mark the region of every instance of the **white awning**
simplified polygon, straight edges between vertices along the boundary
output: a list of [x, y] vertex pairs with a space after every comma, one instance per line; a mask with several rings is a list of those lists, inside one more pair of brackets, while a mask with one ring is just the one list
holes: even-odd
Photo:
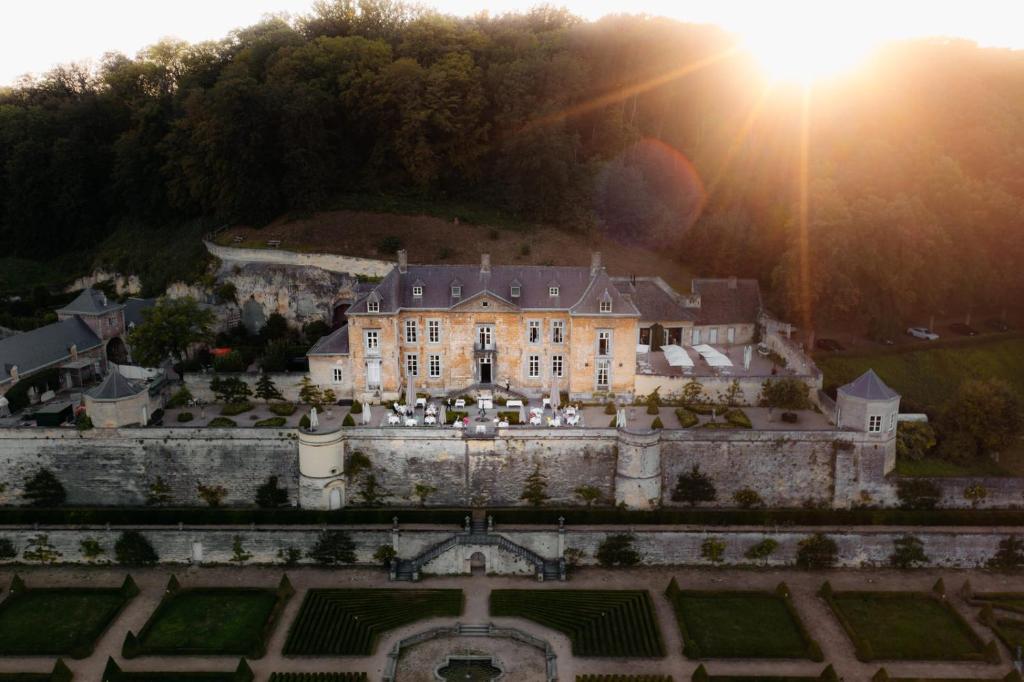
[[706, 344], [700, 344], [693, 347], [704, 359], [710, 367], [729, 367], [734, 366], [732, 362], [726, 355]]
[[677, 345], [666, 345], [661, 348], [667, 361], [670, 366], [679, 367], [694, 367], [694, 362], [685, 349]]

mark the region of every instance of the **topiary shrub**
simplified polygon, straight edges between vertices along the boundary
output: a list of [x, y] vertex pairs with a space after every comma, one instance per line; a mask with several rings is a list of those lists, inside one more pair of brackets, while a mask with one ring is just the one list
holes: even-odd
[[261, 428], [268, 428], [281, 427], [286, 424], [286, 419], [283, 417], [270, 417], [270, 418], [259, 420], [254, 423], [254, 427]]
[[253, 409], [253, 403], [246, 401], [245, 402], [231, 403], [224, 405], [220, 413], [225, 416], [236, 416]]
[[798, 417], [797, 413], [793, 412], [783, 412], [781, 416], [781, 420], [782, 422], [794, 424], [798, 422]]
[[658, 430], [664, 428], [662, 421], [659, 417], [655, 417], [651, 424], [651, 429]]
[[355, 421], [350, 411], [350, 413], [345, 416], [342, 422], [343, 427], [355, 427]]
[[269, 409], [274, 415], [286, 417], [291, 415], [295, 412], [297, 408], [295, 404], [286, 402], [277, 402], [269, 404]]
[[190, 412], [179, 412], [176, 418], [177, 422], [181, 423], [185, 423], [190, 422], [194, 419], [194, 415]]
[[304, 414], [300, 419], [299, 423], [299, 427], [305, 429], [310, 429], [310, 420], [308, 414]]
[[352, 405], [350, 409], [350, 414], [362, 414], [363, 410], [363, 406], [360, 401], [354, 399]]
[[748, 486], [736, 491], [733, 495], [733, 499], [737, 506], [744, 509], [750, 509], [755, 507], [759, 507], [763, 505], [763, 500], [759, 494]]
[[695, 413], [685, 408], [680, 407], [674, 410], [680, 425], [683, 428], [689, 428], [695, 426], [699, 423], [699, 418]]
[[723, 415], [727, 423], [738, 428], [744, 428], [748, 429], [752, 428], [752, 424], [747, 414], [741, 409], [737, 408], [733, 408], [726, 411]]
[[604, 409], [604, 414], [609, 415], [616, 415], [616, 406], [612, 403], [606, 403]]
[[217, 417], [208, 422], [208, 427], [213, 428], [232, 428], [237, 427], [237, 423], [233, 420], [227, 417]]
[[121, 564], [132, 566], [152, 565], [158, 562], [159, 558], [157, 553], [150, 542], [140, 533], [136, 531], [124, 531], [117, 540], [114, 548], [116, 561]]

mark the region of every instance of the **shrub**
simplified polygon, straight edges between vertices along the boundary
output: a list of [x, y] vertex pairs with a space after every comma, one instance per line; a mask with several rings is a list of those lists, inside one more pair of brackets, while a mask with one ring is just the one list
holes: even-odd
[[999, 542], [997, 551], [991, 559], [987, 562], [987, 566], [991, 568], [1004, 569], [1015, 569], [1024, 566], [1024, 542], [1015, 535], [1011, 535]]
[[345, 416], [342, 422], [343, 427], [355, 427], [355, 421], [350, 411], [350, 413]]
[[761, 402], [764, 406], [775, 408], [791, 410], [800, 409], [806, 409], [810, 407], [809, 395], [809, 387], [804, 381], [791, 377], [766, 380], [762, 385]]
[[505, 421], [512, 425], [517, 425], [520, 423], [519, 418], [519, 411], [501, 411], [497, 413], [497, 415], [500, 421]]
[[237, 377], [225, 377], [215, 376], [210, 383], [210, 388], [219, 402], [230, 404], [237, 403], [244, 403], [253, 394], [248, 384]]
[[319, 535], [313, 549], [308, 552], [309, 558], [322, 565], [351, 564], [356, 561], [355, 544], [347, 532], [339, 530], [323, 530]]
[[246, 401], [244, 402], [230, 403], [223, 406], [221, 414], [225, 416], [236, 416], [245, 412], [252, 410], [253, 406], [251, 402]]
[[261, 420], [259, 420], [254, 423], [254, 427], [261, 428], [270, 428], [283, 427], [286, 423], [286, 418], [282, 417], [272, 417]]
[[695, 413], [685, 408], [678, 408], [674, 411], [682, 428], [689, 428], [695, 426], [699, 423], [699, 419]]
[[834, 566], [837, 560], [838, 548], [834, 540], [821, 533], [816, 533], [798, 542], [796, 565], [802, 568], [815, 569], [826, 568]]
[[914, 567], [915, 564], [927, 564], [928, 558], [924, 551], [923, 544], [919, 538], [910, 535], [906, 535], [894, 540], [894, 551], [889, 558], [890, 564], [895, 568], [905, 569]]
[[237, 423], [233, 420], [227, 417], [216, 417], [208, 423], [208, 428], [232, 428], [237, 427]]
[[190, 422], [194, 419], [194, 415], [190, 412], [179, 412], [176, 419], [180, 423], [185, 423]]
[[374, 553], [373, 557], [375, 561], [382, 564], [385, 568], [390, 567], [392, 561], [397, 555], [396, 550], [390, 545], [380, 545]]
[[220, 356], [214, 357], [213, 362], [214, 371], [220, 373], [234, 373], [246, 371], [246, 364], [244, 358], [238, 351], [233, 350], [228, 353]]
[[308, 414], [304, 414], [300, 419], [298, 424], [300, 428], [306, 429], [310, 429], [310, 420]]
[[437, 491], [436, 487], [423, 483], [417, 482], [414, 486], [413, 492], [415, 497], [419, 500], [421, 506], [425, 506], [426, 501], [428, 497]]
[[781, 420], [785, 423], [789, 423], [793, 424], [797, 423], [799, 418], [797, 413], [793, 412], [783, 412], [781, 416]]
[[277, 558], [287, 566], [294, 566], [298, 564], [302, 557], [302, 552], [297, 548], [289, 546], [289, 547], [277, 549]]
[[[277, 388], [270, 376], [264, 372], [257, 381], [255, 389], [255, 396], [268, 404], [272, 401], [279, 401], [283, 400], [283, 396]], [[285, 359], [285, 366], [287, 366], [287, 356]]]
[[743, 509], [750, 509], [755, 507], [759, 507], [763, 505], [763, 500], [759, 494], [748, 486], [734, 492], [733, 499], [737, 506]]
[[232, 556], [229, 561], [240, 565], [252, 558], [252, 554], [244, 549], [242, 536], [238, 535], [233, 535], [232, 552]]
[[257, 489], [255, 497], [255, 501], [258, 506], [262, 508], [276, 508], [288, 504], [288, 491], [284, 488], [278, 486], [278, 476], [270, 475], [266, 482], [260, 485]]
[[614, 403], [609, 402], [605, 404], [604, 410], [604, 414], [609, 415], [616, 415], [616, 407]]
[[601, 499], [601, 492], [599, 488], [591, 485], [581, 485], [574, 490], [575, 496], [585, 503], [587, 507], [591, 507], [593, 504]]
[[977, 508], [980, 502], [986, 498], [988, 494], [987, 489], [981, 484], [976, 483], [967, 486], [963, 493], [964, 499], [968, 500], [973, 508]]
[[154, 548], [147, 538], [137, 531], [123, 531], [117, 540], [114, 548], [116, 561], [121, 564], [132, 566], [152, 565], [158, 562], [159, 558]]
[[80, 541], [80, 549], [83, 556], [88, 562], [93, 562], [99, 559], [99, 557], [106, 553], [100, 542], [95, 538], [86, 538]]
[[726, 547], [725, 542], [718, 538], [711, 537], [704, 540], [701, 545], [701, 556], [715, 564], [720, 563], [724, 560], [724, 554]]
[[938, 484], [933, 481], [925, 479], [902, 478], [897, 481], [897, 495], [901, 508], [915, 510], [927, 510], [934, 509], [940, 500], [942, 494]]
[[651, 430], [659, 430], [664, 428], [662, 421], [659, 417], [655, 417], [651, 424]]
[[275, 415], [285, 417], [293, 415], [297, 408], [295, 404], [288, 402], [276, 402], [269, 405], [269, 410]]
[[168, 401], [166, 405], [167, 408], [177, 408], [186, 406], [194, 398], [187, 387], [183, 386], [174, 393]]
[[207, 486], [200, 482], [197, 486], [198, 496], [211, 507], [219, 507], [221, 503], [227, 494], [227, 490], [222, 485]]
[[155, 505], [168, 504], [174, 499], [169, 485], [159, 476], [149, 485], [146, 500], [146, 504], [151, 506]]
[[610, 567], [619, 566], [628, 567], [637, 565], [640, 561], [640, 557], [634, 546], [634, 537], [629, 534], [614, 534], [606, 537], [600, 544], [594, 556], [602, 567]]
[[43, 468], [30, 478], [26, 479], [22, 495], [32, 506], [45, 507], [54, 507], [63, 504], [66, 499], [66, 491], [63, 485], [49, 469]]
[[911, 460], [921, 460], [936, 446], [936, 438], [934, 430], [927, 422], [898, 422], [897, 427], [896, 452], [898, 457]]
[[75, 426], [78, 431], [85, 431], [95, 428], [89, 415], [83, 412], [76, 417]]
[[526, 478], [525, 483], [520, 499], [524, 500], [537, 507], [541, 506], [550, 497], [547, 493], [547, 477], [542, 473], [538, 464], [530, 475]]
[[716, 488], [707, 475], [699, 470], [699, 466], [694, 464], [690, 472], [679, 475], [676, 486], [672, 493], [672, 500], [678, 502], [685, 502], [693, 506], [700, 502], [707, 502], [714, 501], [717, 497]]
[[649, 415], [658, 415], [660, 411], [660, 408], [657, 402], [652, 402], [648, 401], [646, 409], [646, 413]]
[[350, 414], [362, 414], [364, 409], [362, 403], [357, 400], [353, 400], [350, 410]]
[[738, 408], [734, 408], [726, 411], [724, 415], [725, 420], [731, 425], [740, 428], [752, 429], [752, 424], [747, 414], [742, 410]]
[[17, 557], [17, 551], [9, 538], [0, 538], [0, 560], [5, 559], [11, 559]]
[[766, 566], [768, 557], [775, 552], [778, 546], [778, 542], [770, 537], [765, 539], [750, 547], [744, 554], [745, 558], [753, 560], [763, 560]]

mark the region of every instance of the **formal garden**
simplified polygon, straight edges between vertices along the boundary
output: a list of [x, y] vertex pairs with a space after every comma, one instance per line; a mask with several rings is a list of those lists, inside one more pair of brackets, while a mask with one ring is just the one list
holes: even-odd
[[839, 682], [839, 678], [832, 666], [827, 666], [820, 675], [812, 676], [799, 676], [787, 675], [783, 676], [773, 675], [756, 676], [746, 675], [725, 675], [709, 674], [705, 667], [701, 664], [693, 674], [691, 678], [691, 682]]
[[236, 668], [229, 671], [125, 671], [110, 657], [104, 670], [102, 678], [103, 682], [253, 682], [255, 675], [244, 658], [240, 660]]
[[257, 659], [264, 655], [267, 641], [287, 601], [295, 593], [285, 576], [277, 589], [247, 588], [182, 588], [173, 575], [161, 602], [137, 635], [128, 631], [121, 654], [126, 658], [151, 655], [196, 656], [207, 655], [242, 655]]
[[457, 617], [462, 613], [464, 601], [462, 590], [329, 589], [325, 590], [309, 590], [288, 634], [284, 649], [285, 656], [368, 656], [374, 653], [378, 639], [384, 633], [414, 622], [436, 617]]
[[491, 616], [524, 618], [563, 633], [571, 640], [573, 655], [584, 657], [663, 657], [665, 653], [662, 637], [655, 618], [652, 600], [648, 592], [641, 590], [492, 590], [490, 597]]
[[821, 648], [809, 635], [794, 606], [787, 586], [783, 582], [773, 591], [699, 591], [681, 590], [674, 578], [666, 590], [666, 596], [672, 604], [683, 639], [685, 656], [692, 659], [723, 658], [779, 658], [823, 660]]

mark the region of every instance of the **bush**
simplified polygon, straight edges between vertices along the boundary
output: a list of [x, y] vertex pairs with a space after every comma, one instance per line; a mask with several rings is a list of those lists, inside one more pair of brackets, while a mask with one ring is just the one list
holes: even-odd
[[[85, 431], [95, 428], [89, 415], [83, 412], [76, 417], [75, 426], [78, 431]], [[155, 413], [154, 414], [154, 418], [156, 418]]]
[[393, 559], [397, 557], [397, 551], [390, 545], [381, 545], [375, 551], [373, 557], [378, 563], [382, 564], [385, 568], [389, 568]]
[[286, 423], [286, 418], [282, 417], [272, 417], [261, 420], [259, 420], [254, 423], [254, 427], [261, 428], [274, 428], [283, 427]]
[[748, 486], [734, 492], [733, 499], [739, 508], [746, 509], [763, 506], [763, 500], [759, 494]]
[[177, 422], [181, 423], [185, 423], [193, 421], [194, 415], [190, 412], [179, 412], [176, 418]]
[[838, 548], [834, 540], [821, 533], [816, 533], [798, 542], [796, 565], [802, 568], [813, 569], [828, 568], [834, 566], [837, 560]]
[[213, 362], [214, 371], [220, 373], [234, 373], [246, 371], [246, 362], [242, 355], [237, 350], [233, 350], [225, 355], [214, 357]]
[[350, 414], [362, 414], [364, 408], [360, 401], [356, 400], [353, 400], [350, 410]]
[[339, 530], [324, 530], [319, 534], [318, 539], [312, 550], [308, 553], [308, 557], [322, 565], [352, 564], [356, 562], [355, 544], [347, 532]]
[[309, 429], [311, 424], [310, 419], [308, 414], [302, 414], [304, 415], [300, 418], [298, 426], [304, 429]]
[[940, 500], [942, 495], [940, 487], [933, 481], [925, 479], [902, 478], [897, 481], [897, 495], [901, 509], [916, 510], [930, 510], [935, 508]]
[[767, 538], [750, 547], [744, 554], [745, 558], [756, 561], [763, 560], [766, 566], [769, 556], [775, 552], [778, 546], [778, 542], [771, 538]]
[[26, 479], [22, 495], [32, 506], [43, 507], [54, 507], [63, 504], [66, 499], [66, 491], [63, 485], [49, 469], [42, 468], [33, 477]]
[[711, 537], [704, 540], [701, 545], [701, 556], [711, 562], [716, 564], [724, 561], [724, 554], [726, 547], [725, 542], [718, 538]]
[[227, 494], [227, 489], [219, 485], [209, 486], [199, 483], [197, 489], [198, 496], [211, 507], [219, 507], [221, 503]]
[[752, 428], [752, 424], [747, 414], [742, 410], [738, 408], [733, 408], [725, 412], [724, 417], [729, 424], [738, 428], [744, 428], [748, 429]]
[[132, 566], [152, 565], [158, 562], [159, 558], [154, 548], [147, 538], [137, 531], [123, 531], [114, 545], [116, 561], [121, 564]]
[[186, 406], [194, 398], [187, 387], [183, 386], [174, 393], [168, 401], [166, 405], [167, 408], [177, 408]]
[[997, 551], [994, 555], [987, 563], [988, 568], [1007, 569], [1015, 569], [1024, 566], [1024, 541], [1020, 540], [1016, 535], [1011, 535], [999, 542]]
[[258, 507], [265, 508], [277, 508], [288, 504], [288, 493], [286, 489], [279, 487], [277, 476], [272, 475], [268, 477], [267, 481], [259, 486], [256, 491], [255, 500]]
[[781, 416], [781, 421], [785, 423], [789, 423], [794, 424], [798, 422], [798, 414], [794, 412], [783, 412]]
[[640, 557], [634, 546], [634, 537], [629, 534], [614, 534], [604, 538], [594, 556], [602, 567], [608, 567], [619, 566], [628, 567], [637, 565], [640, 561]]
[[651, 429], [656, 430], [663, 429], [664, 427], [662, 421], [659, 417], [655, 417], [651, 424]]
[[927, 422], [898, 422], [897, 428], [896, 453], [897, 457], [916, 461], [924, 458], [936, 445], [936, 438], [934, 430]]
[[609, 415], [616, 415], [616, 407], [614, 403], [609, 402], [605, 404], [604, 410], [604, 414]]
[[221, 415], [228, 416], [236, 416], [253, 409], [253, 404], [247, 401], [245, 402], [231, 403], [224, 405], [221, 411]]
[[963, 492], [963, 497], [971, 503], [972, 507], [976, 508], [988, 495], [987, 489], [981, 484], [976, 483], [966, 486]]
[[894, 540], [894, 552], [889, 556], [890, 565], [896, 568], [905, 569], [914, 567], [915, 564], [928, 564], [928, 558], [924, 551], [923, 544], [920, 539], [910, 535], [906, 535]]
[[674, 411], [682, 428], [689, 428], [695, 426], [699, 423], [699, 419], [695, 413], [685, 408], [678, 408]]
[[277, 402], [269, 404], [269, 410], [275, 415], [285, 417], [293, 415], [297, 408], [295, 404], [287, 402]]
[[500, 421], [507, 421], [511, 425], [518, 425], [520, 424], [518, 411], [502, 411], [497, 414]]
[[0, 538], [0, 560], [5, 559], [11, 559], [17, 557], [17, 552], [11, 540], [7, 538]]
[[208, 422], [208, 427], [213, 428], [232, 428], [237, 427], [237, 423], [233, 420], [227, 417], [217, 417]]
[[678, 502], [685, 502], [693, 506], [700, 502], [708, 502], [716, 500], [717, 494], [716, 488], [707, 475], [699, 470], [699, 466], [695, 464], [689, 473], [678, 475], [677, 483], [672, 493], [672, 500]]
[[804, 381], [791, 377], [767, 380], [762, 384], [761, 401], [762, 405], [769, 407], [789, 410], [806, 409], [810, 407], [809, 395], [809, 387]]
[[350, 411], [344, 418], [342, 422], [343, 427], [355, 427], [355, 421]]

